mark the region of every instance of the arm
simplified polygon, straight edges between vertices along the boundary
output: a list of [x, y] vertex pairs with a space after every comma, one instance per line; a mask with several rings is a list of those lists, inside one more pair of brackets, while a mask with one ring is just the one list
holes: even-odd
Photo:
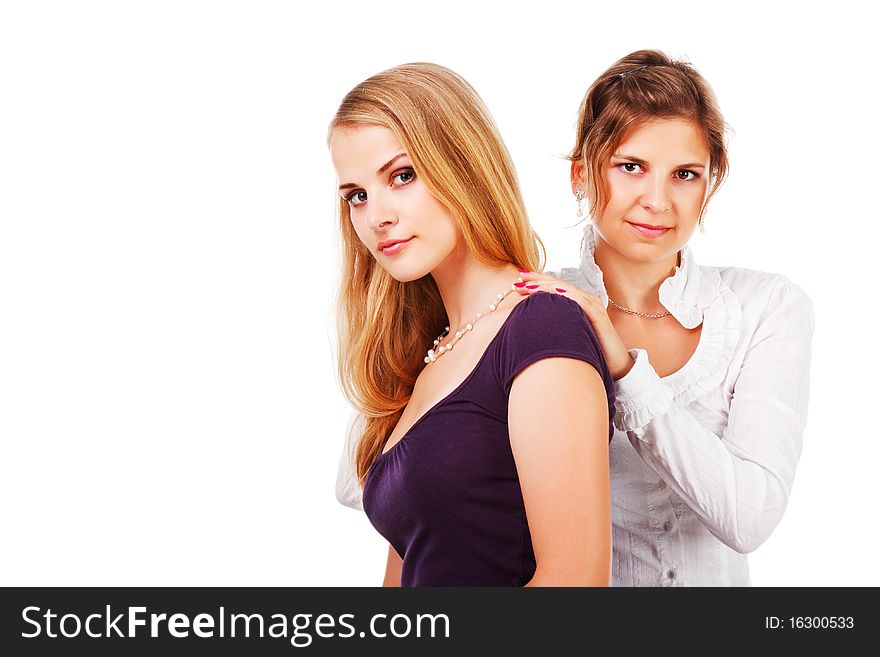
[[339, 459], [336, 482], [336, 497], [340, 504], [358, 510], [362, 510], [361, 496], [362, 492], [357, 476], [354, 461], [357, 444], [364, 429], [365, 418], [354, 410], [349, 419], [343, 449]]
[[813, 321], [812, 304], [803, 292], [783, 279], [772, 295], [749, 346], [736, 381], [726, 425], [719, 436], [704, 427], [685, 409], [675, 404], [642, 350], [632, 350], [637, 359], [631, 371], [617, 382], [616, 428], [626, 431], [639, 456], [685, 501], [712, 534], [729, 547], [744, 554], [755, 549], [770, 535], [784, 513], [800, 454], [808, 400], [810, 349]]
[[400, 583], [402, 566], [402, 559], [390, 544], [389, 547], [385, 574], [383, 582], [383, 587], [400, 587]]
[[527, 586], [608, 586], [610, 572], [611, 540], [610, 487], [608, 457], [608, 412], [605, 388], [597, 371], [587, 363], [570, 358], [546, 358], [529, 365], [514, 379], [509, 398], [509, 429], [511, 446], [519, 475], [537, 566], [535, 574]]

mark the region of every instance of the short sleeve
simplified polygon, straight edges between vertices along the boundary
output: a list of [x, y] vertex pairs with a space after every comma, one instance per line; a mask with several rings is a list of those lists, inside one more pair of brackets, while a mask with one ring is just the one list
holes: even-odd
[[608, 391], [613, 390], [613, 383], [597, 338], [584, 312], [576, 302], [564, 296], [542, 292], [538, 292], [523, 300], [511, 312], [511, 316], [503, 328], [502, 342], [498, 354], [498, 366], [499, 378], [505, 394], [509, 395], [514, 378], [524, 369], [538, 360], [555, 357], [566, 357], [583, 361], [593, 366], [599, 373]]

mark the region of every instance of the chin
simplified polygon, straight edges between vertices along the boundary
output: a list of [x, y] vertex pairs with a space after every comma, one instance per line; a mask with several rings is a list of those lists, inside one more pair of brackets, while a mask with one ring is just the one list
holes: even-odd
[[645, 242], [630, 242], [628, 243], [620, 243], [611, 245], [613, 249], [632, 262], [647, 263], [657, 262], [667, 259], [678, 252], [679, 248], [674, 248], [674, 245]]
[[430, 273], [430, 269], [428, 269], [423, 266], [414, 266], [404, 263], [383, 263], [380, 259], [379, 264], [390, 276], [399, 282], [406, 283], [420, 279]]
[[398, 272], [391, 270], [386, 270], [397, 282], [406, 283], [418, 280], [428, 274], [430, 272], [421, 272], [417, 273], [407, 272]]

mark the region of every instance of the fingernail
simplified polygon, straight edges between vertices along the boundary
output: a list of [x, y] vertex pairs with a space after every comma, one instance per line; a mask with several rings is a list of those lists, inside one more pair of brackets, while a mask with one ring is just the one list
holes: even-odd
[[564, 293], [566, 292], [566, 289], [560, 288], [556, 287], [558, 288], [555, 288], [557, 292]]
[[518, 270], [519, 273], [530, 273], [530, 271], [528, 270]]
[[523, 282], [519, 282], [512, 284], [516, 287], [520, 288], [524, 286], [526, 284]]
[[535, 289], [539, 287], [539, 285], [527, 285], [526, 288], [529, 289]]

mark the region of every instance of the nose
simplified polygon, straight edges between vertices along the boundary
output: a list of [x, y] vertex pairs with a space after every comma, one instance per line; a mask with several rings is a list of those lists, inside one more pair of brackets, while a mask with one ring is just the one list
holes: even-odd
[[367, 226], [374, 231], [379, 231], [394, 225], [397, 223], [397, 215], [395, 210], [389, 204], [385, 202], [381, 194], [374, 194], [369, 200], [368, 205], [368, 213], [366, 219]]
[[640, 201], [641, 206], [654, 214], [661, 214], [671, 208], [671, 199], [669, 187], [669, 181], [663, 176], [650, 176], [646, 178], [645, 184]]

